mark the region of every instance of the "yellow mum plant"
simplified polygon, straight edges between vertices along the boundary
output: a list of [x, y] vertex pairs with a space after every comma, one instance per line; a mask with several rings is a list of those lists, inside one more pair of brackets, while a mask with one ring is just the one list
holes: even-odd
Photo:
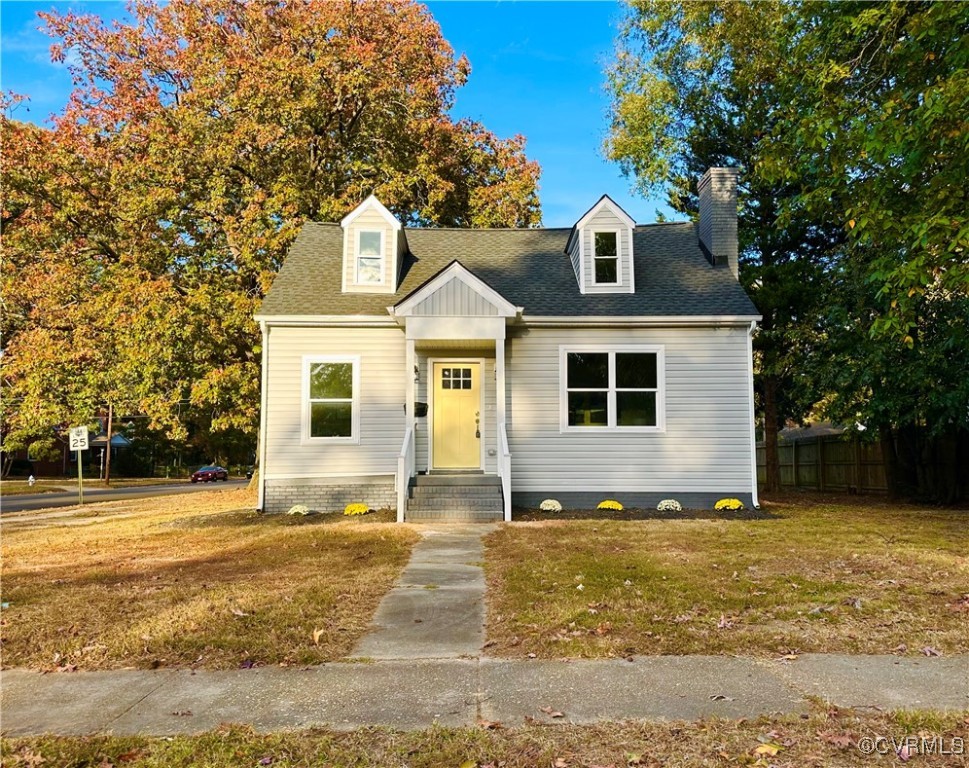
[[615, 500], [608, 499], [602, 501], [598, 504], [597, 509], [604, 510], [623, 511], [623, 506], [620, 502]]
[[715, 511], [735, 511], [744, 509], [744, 504], [739, 499], [733, 498], [725, 498], [717, 501], [714, 507]]
[[357, 516], [367, 514], [370, 510], [369, 505], [364, 503], [350, 503], [345, 508], [344, 515], [351, 516]]

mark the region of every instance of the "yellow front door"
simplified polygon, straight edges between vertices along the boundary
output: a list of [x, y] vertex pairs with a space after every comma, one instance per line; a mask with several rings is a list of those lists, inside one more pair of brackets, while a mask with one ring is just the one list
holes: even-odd
[[434, 387], [433, 420], [433, 469], [477, 469], [481, 467], [480, 409], [481, 405], [480, 391], [480, 363], [441, 362], [433, 365]]

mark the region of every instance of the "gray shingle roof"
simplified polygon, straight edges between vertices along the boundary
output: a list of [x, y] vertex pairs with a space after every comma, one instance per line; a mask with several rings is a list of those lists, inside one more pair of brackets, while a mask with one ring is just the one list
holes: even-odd
[[581, 295], [569, 257], [563, 252], [570, 229], [407, 229], [406, 234], [410, 252], [404, 263], [403, 276], [396, 294], [341, 293], [343, 235], [339, 224], [307, 223], [293, 244], [260, 310], [260, 315], [386, 315], [386, 307], [396, 304], [455, 259], [517, 306], [524, 307], [525, 316], [639, 316], [758, 315], [756, 308], [726, 267], [713, 268], [700, 250], [693, 222], [637, 226], [634, 231], [636, 294]]

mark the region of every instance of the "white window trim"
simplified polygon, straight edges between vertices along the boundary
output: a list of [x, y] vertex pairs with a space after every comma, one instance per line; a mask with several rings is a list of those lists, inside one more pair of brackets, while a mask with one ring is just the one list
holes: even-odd
[[[596, 227], [590, 228], [591, 262], [590, 260], [591, 269], [592, 285], [597, 286], [605, 286], [614, 287], [619, 286], [623, 283], [622, 266], [622, 230], [617, 227]], [[597, 233], [615, 233], [616, 237], [616, 272], [617, 278], [615, 282], [600, 282], [596, 280], [596, 274], [595, 265], [596, 261], [595, 244], [595, 239]]]
[[[605, 344], [601, 345], [563, 345], [559, 347], [560, 377], [560, 433], [581, 434], [614, 433], [666, 433], [666, 425], [665, 347], [661, 345], [626, 345]], [[616, 387], [615, 354], [609, 354], [609, 385], [607, 399], [607, 426], [569, 426], [568, 418], [567, 357], [569, 353], [651, 353], [656, 355], [657, 375], [656, 405], [657, 411], [657, 424], [653, 426], [620, 426], [615, 423], [617, 411], [616, 402]]]
[[[358, 229], [356, 239], [356, 247], [354, 257], [354, 277], [355, 285], [360, 286], [384, 286], [386, 283], [386, 245], [385, 231], [381, 229]], [[365, 282], [360, 280], [359, 267], [359, 261], [361, 257], [370, 258], [375, 258], [372, 256], [365, 256], [361, 254], [361, 240], [363, 234], [374, 234], [378, 234], [380, 238], [380, 251], [379, 255], [380, 263], [380, 278], [379, 282]]]
[[[301, 445], [336, 444], [360, 444], [360, 395], [361, 359], [359, 355], [316, 355], [302, 357], [301, 413]], [[311, 422], [310, 371], [312, 365], [319, 363], [350, 363], [352, 367], [352, 397], [351, 434], [347, 437], [314, 437], [310, 435]]]

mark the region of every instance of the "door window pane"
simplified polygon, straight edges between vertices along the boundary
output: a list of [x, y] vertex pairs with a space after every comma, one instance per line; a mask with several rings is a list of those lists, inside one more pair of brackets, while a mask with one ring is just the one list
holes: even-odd
[[608, 353], [568, 353], [567, 358], [567, 389], [605, 389], [609, 387], [608, 364]]
[[618, 389], [653, 389], [657, 388], [656, 357], [655, 353], [616, 353], [616, 385]]

